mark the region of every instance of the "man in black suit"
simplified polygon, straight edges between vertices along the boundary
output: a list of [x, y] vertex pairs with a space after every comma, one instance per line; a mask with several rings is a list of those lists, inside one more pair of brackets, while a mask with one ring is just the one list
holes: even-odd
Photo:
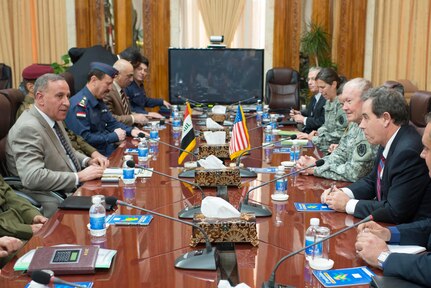
[[[430, 286], [431, 264], [431, 253], [423, 254], [415, 254], [391, 253], [386, 243], [406, 245], [417, 245], [426, 247], [429, 252], [431, 249], [431, 219], [427, 218], [416, 222], [386, 228], [381, 226], [374, 222], [370, 222], [363, 224], [358, 227], [358, 234], [357, 241], [355, 245], [358, 255], [371, 265], [383, 269], [384, 276], [394, 276], [403, 278], [421, 285]], [[429, 175], [431, 178], [431, 113], [427, 115], [427, 125], [422, 138], [423, 148], [421, 155], [424, 159], [429, 170]]]
[[326, 102], [325, 98], [321, 96], [315, 79], [317, 75], [320, 71], [320, 67], [311, 67], [309, 70], [307, 81], [310, 93], [314, 94], [310, 102], [305, 111], [301, 112], [293, 109], [290, 112], [290, 117], [298, 123], [303, 125], [302, 131], [308, 134], [314, 130], [317, 130], [323, 124], [325, 120], [324, 111], [324, 106]]
[[401, 94], [393, 90], [382, 87], [371, 89], [363, 96], [362, 119], [360, 127], [364, 132], [367, 139], [371, 144], [380, 145], [373, 169], [368, 175], [347, 187], [333, 190], [327, 189], [322, 195], [322, 202], [327, 203], [330, 208], [353, 215], [359, 218], [364, 218], [379, 208], [383, 208], [382, 218], [376, 220], [385, 222], [398, 224], [411, 222], [420, 218], [431, 216], [431, 193], [426, 193], [430, 180], [425, 162], [419, 157], [422, 149], [420, 136], [414, 127], [408, 125], [409, 117], [407, 104]]

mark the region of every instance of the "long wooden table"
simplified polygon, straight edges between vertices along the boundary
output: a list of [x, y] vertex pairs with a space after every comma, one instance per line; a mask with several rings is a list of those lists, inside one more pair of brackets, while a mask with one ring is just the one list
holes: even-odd
[[[98, 271], [95, 275], [78, 275], [61, 277], [69, 281], [94, 281], [94, 287], [217, 287], [218, 280], [224, 277], [219, 271], [204, 271], [182, 270], [174, 268], [174, 260], [180, 255], [193, 250], [189, 245], [192, 227], [155, 216], [150, 225], [145, 227], [119, 227], [111, 226], [104, 238], [92, 238], [86, 226], [89, 221], [88, 211], [71, 211], [59, 210], [39, 232], [17, 253], [18, 257], [39, 246], [47, 246], [61, 244], [99, 245], [104, 248], [118, 250], [110, 269]], [[344, 213], [298, 213], [294, 207], [294, 202], [318, 202], [323, 189], [328, 188], [333, 181], [310, 176], [289, 177], [288, 201], [279, 203], [272, 201], [270, 196], [275, 189], [275, 185], [271, 184], [251, 192], [250, 200], [268, 206], [273, 212], [272, 217], [256, 219], [259, 243], [258, 248], [248, 244], [236, 244], [234, 252], [237, 260], [237, 281], [245, 283], [251, 287], [260, 287], [262, 283], [268, 279], [274, 266], [280, 258], [291, 252], [303, 247], [305, 231], [309, 225], [310, 218], [317, 217], [321, 219], [321, 225], [329, 227], [332, 233], [359, 220]], [[200, 204], [201, 198], [199, 190], [188, 187], [182, 183], [153, 173], [151, 178], [137, 180], [135, 185], [130, 186], [118, 185], [106, 185], [98, 181], [89, 181], [77, 190], [76, 195], [89, 195], [100, 194], [117, 197], [124, 201], [174, 217], [187, 205]], [[277, 282], [302, 287], [322, 287], [312, 275], [302, 252], [284, 262], [279, 268], [276, 277]], [[366, 265], [355, 253], [354, 244], [357, 230], [353, 229], [344, 234], [330, 240], [330, 258], [335, 261], [334, 268], [341, 268]], [[181, 169], [177, 167], [178, 151], [160, 143], [158, 158], [149, 164], [154, 169], [176, 177]], [[242, 188], [229, 187], [229, 201], [237, 207], [244, 195], [249, 189], [273, 178], [275, 174], [258, 174], [257, 178], [242, 178]], [[2, 269], [0, 276], [0, 287], [24, 287], [31, 279], [25, 274], [12, 271], [15, 258]], [[263, 162], [263, 149], [258, 149], [242, 159], [245, 166], [258, 167], [278, 166], [281, 161], [290, 159], [287, 154], [274, 154], [269, 162]], [[121, 166], [124, 148], [136, 147], [137, 141], [133, 140], [127, 142], [116, 150], [111, 158], [111, 166]], [[255, 129], [250, 132], [252, 147], [260, 145], [262, 141], [262, 129]], [[173, 143], [169, 125], [166, 129], [160, 131], [161, 141]], [[142, 214], [141, 212], [119, 207], [121, 214]], [[215, 188], [204, 188], [205, 195], [215, 195]], [[249, 129], [255, 127], [254, 117], [248, 120]], [[348, 183], [338, 182], [339, 187]]]

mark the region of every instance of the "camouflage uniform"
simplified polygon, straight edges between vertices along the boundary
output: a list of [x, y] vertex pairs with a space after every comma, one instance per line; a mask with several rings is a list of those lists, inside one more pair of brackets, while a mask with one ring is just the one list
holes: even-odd
[[[84, 154], [90, 157], [93, 152], [97, 150], [96, 149], [85, 141], [81, 136], [77, 135], [72, 131], [66, 127], [65, 123], [63, 123], [63, 127], [64, 126], [72, 145], [75, 150]], [[16, 115], [16, 119], [18, 119], [24, 111], [29, 109], [33, 106], [34, 102], [34, 98], [27, 95], [26, 95], [24, 100], [23, 102], [18, 109]]]
[[372, 169], [376, 155], [377, 150], [377, 146], [369, 144], [363, 132], [359, 127], [357, 123], [350, 123], [346, 132], [341, 139], [338, 146], [333, 153], [323, 158], [325, 160], [325, 164], [314, 169], [314, 175], [330, 179], [354, 182], [368, 174]]
[[328, 149], [331, 144], [338, 144], [348, 124], [345, 112], [342, 109], [342, 104], [338, 100], [338, 96], [331, 102], [326, 100], [325, 109], [325, 121], [323, 125], [317, 130], [318, 135], [313, 137], [312, 140], [313, 144], [321, 151], [326, 154], [327, 154]]

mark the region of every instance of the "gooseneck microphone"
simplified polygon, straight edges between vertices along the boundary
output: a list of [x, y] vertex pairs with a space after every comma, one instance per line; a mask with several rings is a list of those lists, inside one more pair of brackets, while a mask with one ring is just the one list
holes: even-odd
[[248, 203], [249, 197], [249, 195], [252, 191], [269, 184], [276, 181], [308, 169], [314, 167], [318, 167], [323, 165], [325, 161], [323, 159], [319, 159], [313, 164], [303, 168], [291, 172], [275, 178], [262, 184], [252, 188], [246, 194], [243, 201], [240, 206], [240, 212], [249, 213], [255, 213], [256, 218], [257, 217], [268, 217], [272, 215], [272, 212], [265, 206], [257, 204], [250, 204]]
[[[184, 180], [178, 178], [146, 167], [138, 165], [137, 166], [133, 160], [128, 160], [126, 163], [127, 166], [131, 168], [139, 168], [148, 171], [150, 171], [156, 174], [175, 180], [191, 185], [198, 188], [200, 190], [202, 199], [204, 199], [206, 196], [203, 191], [203, 190], [200, 186], [193, 182], [191, 182]], [[186, 207], [179, 212], [178, 215], [179, 218], [192, 219], [193, 219], [195, 213], [201, 213], [201, 209], [199, 205], [191, 207]]]
[[291, 253], [283, 257], [277, 262], [272, 271], [269, 281], [262, 284], [262, 288], [287, 287], [285, 288], [294, 287], [292, 286], [284, 285], [280, 285], [275, 283], [275, 274], [280, 265], [286, 260], [291, 257], [307, 249], [317, 245], [332, 238], [349, 230], [369, 221], [376, 220], [380, 218], [384, 213], [385, 208], [379, 208], [368, 216], [362, 220], [350, 226], [344, 228], [334, 233], [329, 236], [322, 239], [302, 248]]
[[190, 222], [179, 219], [163, 214], [144, 208], [136, 206], [120, 200], [112, 196], [108, 196], [105, 200], [107, 204], [112, 205], [119, 205], [128, 207], [132, 208], [156, 215], [167, 219], [187, 225], [191, 226], [197, 229], [202, 233], [205, 238], [205, 249], [192, 251], [178, 257], [175, 261], [175, 267], [181, 269], [204, 270], [216, 270], [215, 250], [216, 249], [212, 247], [208, 236], [204, 229], [197, 225]]
[[61, 284], [79, 288], [85, 288], [86, 286], [73, 283], [74, 282], [69, 282], [53, 276], [53, 272], [48, 270], [37, 270], [33, 272], [32, 271], [31, 277], [32, 281], [42, 285], [49, 285], [51, 282], [55, 284]]
[[175, 96], [179, 99], [182, 99], [183, 101], [192, 103], [192, 104], [201, 106], [204, 104], [199, 102], [198, 102], [194, 100], [184, 97], [180, 95]]
[[161, 139], [152, 139], [144, 134], [145, 133], [140, 132], [138, 135], [139, 138], [145, 138], [150, 141], [155, 141], [159, 143], [167, 146], [173, 148], [182, 152], [184, 152], [190, 155], [196, 160], [197, 160], [197, 156], [191, 152], [185, 150], [180, 148], [180, 147], [175, 146], [168, 143], [160, 140]]
[[254, 97], [245, 98], [247, 99], [240, 100], [229, 105], [229, 106], [233, 106], [243, 103], [241, 102], [245, 102], [251, 100], [257, 99], [260, 97], [256, 96], [252, 96]]

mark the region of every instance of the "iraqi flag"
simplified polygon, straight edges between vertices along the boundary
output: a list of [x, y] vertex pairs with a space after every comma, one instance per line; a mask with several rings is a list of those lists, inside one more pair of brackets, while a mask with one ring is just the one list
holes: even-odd
[[193, 127], [191, 113], [192, 115], [192, 110], [189, 103], [187, 101], [186, 104], [186, 109], [184, 113], [184, 119], [183, 123], [181, 140], [181, 144], [180, 148], [183, 150], [180, 155], [178, 160], [178, 164], [181, 164], [185, 158], [189, 153], [186, 152], [192, 152], [196, 145], [196, 141]]
[[241, 105], [238, 105], [238, 110], [234, 122], [232, 131], [232, 135], [229, 146], [230, 159], [232, 160], [239, 156], [242, 152], [250, 149], [250, 142], [248, 132], [246, 125], [246, 121]]

